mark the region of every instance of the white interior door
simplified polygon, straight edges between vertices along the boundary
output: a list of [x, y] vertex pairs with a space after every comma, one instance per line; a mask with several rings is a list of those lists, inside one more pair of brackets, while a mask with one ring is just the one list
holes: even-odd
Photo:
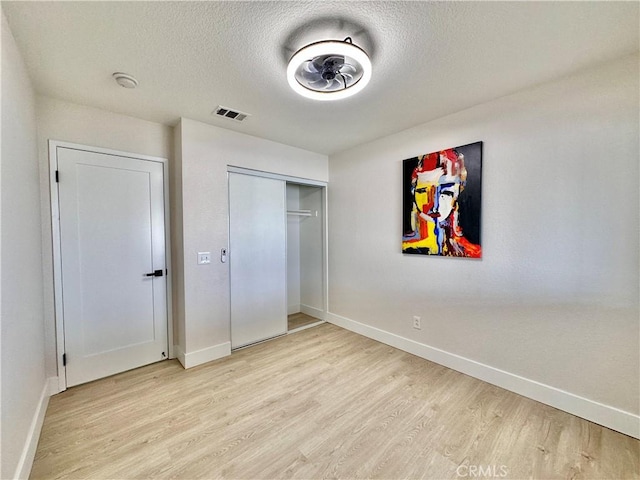
[[163, 163], [87, 151], [58, 147], [57, 155], [62, 294], [67, 387], [80, 384], [167, 358], [167, 326]]
[[229, 173], [230, 243], [231, 321], [231, 340], [232, 348], [237, 348], [286, 333], [287, 329], [287, 307], [286, 218], [285, 181], [235, 173]]

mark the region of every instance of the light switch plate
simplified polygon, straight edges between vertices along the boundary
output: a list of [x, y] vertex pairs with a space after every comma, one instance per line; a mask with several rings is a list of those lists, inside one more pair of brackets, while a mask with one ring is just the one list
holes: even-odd
[[209, 252], [198, 252], [197, 255], [197, 261], [198, 265], [209, 264], [211, 263], [211, 253]]

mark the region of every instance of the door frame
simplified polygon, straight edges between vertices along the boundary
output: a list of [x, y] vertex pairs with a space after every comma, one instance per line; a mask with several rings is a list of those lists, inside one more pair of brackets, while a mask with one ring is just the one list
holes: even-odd
[[58, 182], [56, 180], [56, 173], [58, 169], [58, 148], [64, 148], [94, 153], [111, 155], [146, 161], [161, 163], [163, 167], [165, 250], [166, 285], [168, 358], [174, 358], [172, 303], [172, 280], [170, 231], [169, 172], [168, 159], [164, 158], [78, 144], [50, 139], [48, 143], [49, 149], [49, 177], [51, 208], [54, 294], [54, 303], [56, 338], [56, 358], [58, 377], [58, 393], [67, 389], [66, 368], [62, 361], [65, 350], [64, 319], [63, 307], [61, 243]]
[[[227, 165], [227, 185], [228, 181], [229, 173], [235, 173], [260, 177], [282, 180], [286, 182], [300, 185], [317, 187], [321, 188], [323, 213], [322, 224], [322, 252], [323, 258], [322, 262], [323, 270], [322, 292], [323, 306], [322, 321], [326, 322], [329, 310], [329, 295], [328, 280], [329, 276], [328, 257], [328, 182], [281, 174], [231, 165]], [[228, 226], [228, 238], [230, 238], [230, 216], [227, 214]], [[231, 315], [229, 315], [229, 339], [231, 339]], [[229, 289], [230, 287], [230, 275], [229, 277]], [[228, 200], [228, 209], [229, 207], [229, 197]], [[229, 303], [231, 296], [229, 295]], [[229, 306], [229, 312], [231, 307]]]

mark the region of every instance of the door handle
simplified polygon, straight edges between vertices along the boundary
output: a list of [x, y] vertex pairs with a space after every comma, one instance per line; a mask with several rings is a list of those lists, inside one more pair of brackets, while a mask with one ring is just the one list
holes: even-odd
[[163, 270], [161, 269], [157, 270], [153, 271], [155, 272], [143, 274], [146, 277], [159, 277], [163, 276]]

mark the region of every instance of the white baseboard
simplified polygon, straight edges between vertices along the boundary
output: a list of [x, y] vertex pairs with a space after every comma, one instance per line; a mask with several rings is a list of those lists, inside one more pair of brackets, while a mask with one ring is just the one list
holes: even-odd
[[185, 369], [191, 368], [226, 356], [231, 354], [231, 342], [226, 342], [221, 344], [216, 345], [192, 352], [186, 353], [177, 345], [174, 346], [174, 352], [176, 357]]
[[32, 469], [33, 463], [49, 400], [52, 391], [58, 392], [58, 377], [53, 377], [47, 379], [44, 383], [39, 402], [33, 417], [23, 449], [13, 478], [16, 479], [28, 479]]
[[47, 383], [48, 387], [47, 388], [49, 397], [50, 396], [51, 396], [61, 392], [59, 382], [59, 378], [60, 377], [57, 376], [48, 378]]
[[525, 378], [419, 342], [328, 312], [326, 318], [328, 322], [391, 346], [516, 393], [633, 437], [640, 439], [640, 416], [562, 390], [530, 379]]
[[318, 319], [321, 320], [326, 320], [326, 314], [323, 310], [313, 307], [307, 305], [301, 304], [300, 307], [300, 311], [305, 314]]
[[185, 356], [184, 352], [179, 345], [174, 345], [173, 350], [175, 358], [179, 361], [184, 368], [186, 368], [185, 365]]
[[301, 311], [301, 307], [300, 304], [297, 304], [293, 305], [288, 305], [288, 309], [287, 314], [289, 315], [293, 314], [298, 313]]

